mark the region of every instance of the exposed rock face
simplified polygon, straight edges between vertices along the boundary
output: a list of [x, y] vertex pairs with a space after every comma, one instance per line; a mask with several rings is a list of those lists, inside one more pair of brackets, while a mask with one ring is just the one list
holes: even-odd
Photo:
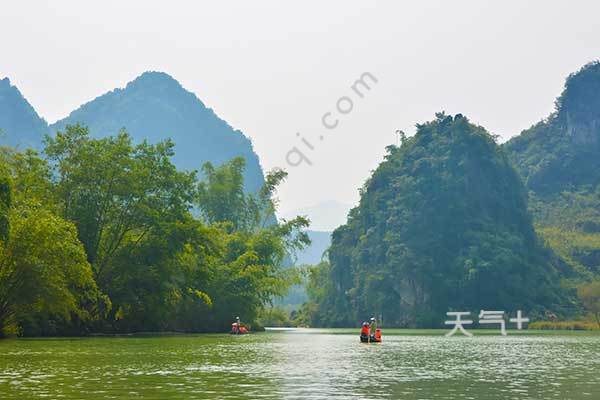
[[587, 121], [577, 121], [566, 111], [566, 122], [565, 127], [566, 135], [571, 138], [573, 143], [577, 145], [588, 146], [586, 145], [598, 146], [600, 139], [600, 119], [594, 119]]

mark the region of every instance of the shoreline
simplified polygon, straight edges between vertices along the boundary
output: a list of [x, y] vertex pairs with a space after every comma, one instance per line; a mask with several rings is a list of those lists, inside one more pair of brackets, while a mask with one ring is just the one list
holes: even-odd
[[[0, 338], [0, 342], [14, 340], [68, 340], [126, 338], [160, 338], [194, 336], [213, 336], [217, 337], [230, 336], [228, 332], [138, 332], [136, 333], [108, 334], [99, 333], [81, 336], [45, 336], [11, 337]], [[278, 333], [303, 334], [307, 335], [328, 333], [334, 335], [358, 335], [359, 328], [298, 328], [266, 327], [265, 331], [255, 332], [243, 336], [246, 337], [258, 334]], [[507, 337], [516, 336], [600, 336], [600, 330], [543, 329], [526, 329], [524, 330], [507, 330]], [[383, 336], [404, 336], [408, 337], [419, 336], [443, 336], [449, 331], [445, 329], [419, 329], [397, 328], [382, 328]], [[499, 329], [469, 329], [468, 331], [475, 337], [492, 336], [499, 336]]]

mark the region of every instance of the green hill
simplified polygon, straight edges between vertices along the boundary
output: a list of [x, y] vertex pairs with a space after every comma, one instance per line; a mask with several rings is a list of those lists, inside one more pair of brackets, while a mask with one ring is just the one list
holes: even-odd
[[548, 309], [561, 313], [565, 298], [559, 286], [559, 261], [538, 242], [527, 207], [527, 192], [504, 152], [485, 129], [474, 125], [461, 115], [454, 117], [438, 114], [434, 121], [419, 125], [415, 136], [405, 140], [400, 148], [391, 146], [386, 157], [363, 187], [359, 205], [350, 212], [347, 223], [334, 231], [329, 255], [330, 265], [325, 272], [321, 271], [317, 290], [309, 285], [309, 291], [318, 307], [313, 324], [348, 326], [374, 314], [382, 314], [387, 326], [439, 326], [450, 309], [476, 311], [483, 309], [514, 311], [521, 308], [531, 315], [539, 315]]
[[568, 77], [562, 95], [556, 100], [556, 110], [547, 118], [506, 143], [505, 147], [529, 189], [539, 196], [550, 197], [565, 191], [576, 190], [586, 186], [597, 186], [600, 182], [600, 63], [592, 63], [585, 66], [578, 72]]
[[66, 118], [51, 125], [52, 132], [63, 130], [66, 125], [80, 123], [88, 126], [92, 135], [98, 137], [116, 134], [120, 129], [125, 128], [136, 141], [147, 139], [151, 142], [172, 138], [176, 144], [174, 162], [178, 168], [189, 170], [198, 169], [207, 161], [220, 165], [240, 155], [246, 159], [245, 183], [248, 191], [257, 191], [263, 183], [263, 173], [257, 156], [253, 150], [251, 141], [238, 130], [233, 128], [219, 117], [192, 93], [184, 89], [177, 81], [167, 74], [159, 72], [146, 72], [122, 89], [115, 89], [81, 106]]
[[556, 110], [548, 117], [505, 144], [506, 150], [530, 191], [530, 208], [541, 236], [586, 279], [600, 272], [600, 63], [592, 62], [567, 78], [563, 92], [556, 102]]
[[48, 131], [47, 123], [40, 117], [20, 92], [17, 87], [13, 86], [8, 78], [0, 80], [0, 145], [23, 148], [31, 147], [40, 149], [43, 137]]

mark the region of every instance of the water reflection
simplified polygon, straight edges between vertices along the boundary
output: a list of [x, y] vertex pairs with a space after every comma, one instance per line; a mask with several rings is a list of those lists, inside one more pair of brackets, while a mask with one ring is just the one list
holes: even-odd
[[360, 344], [356, 333], [334, 330], [294, 330], [235, 337], [223, 335], [129, 338], [102, 338], [71, 340], [9, 340], [0, 342], [0, 398], [7, 400], [33, 398], [97, 399], [132, 398], [157, 399], [256, 399], [329, 399], [334, 398], [481, 399], [528, 398], [591, 399], [600, 398], [600, 359], [600, 336], [588, 334], [560, 335], [480, 336], [472, 338], [447, 338], [437, 335], [386, 335], [381, 345]]

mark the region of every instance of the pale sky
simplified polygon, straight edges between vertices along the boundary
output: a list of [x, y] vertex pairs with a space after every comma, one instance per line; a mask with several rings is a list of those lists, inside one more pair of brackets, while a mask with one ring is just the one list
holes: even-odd
[[[82, 104], [116, 87], [121, 87], [146, 70], [160, 70], [170, 74], [230, 124], [251, 138], [265, 170], [278, 166], [289, 170], [289, 179], [279, 192], [282, 213], [331, 200], [346, 204], [356, 204], [359, 188], [381, 160], [386, 146], [396, 141], [395, 132], [399, 128], [412, 135], [416, 123], [432, 119], [435, 112], [461, 113], [506, 140], [549, 114], [568, 74], [600, 56], [600, 3], [592, 1], [398, 1], [176, 1], [16, 1], [4, 2], [0, 8], [0, 78], [9, 77], [46, 121], [54, 122]], [[359, 98], [350, 87], [363, 72], [369, 72], [379, 81]], [[286, 154], [296, 146], [313, 164], [288, 167]], [[337, 100], [348, 95], [354, 108], [344, 116], [335, 110]], [[325, 129], [320, 120], [327, 111], [340, 121], [334, 130]], [[301, 138], [313, 145], [311, 151]]]

